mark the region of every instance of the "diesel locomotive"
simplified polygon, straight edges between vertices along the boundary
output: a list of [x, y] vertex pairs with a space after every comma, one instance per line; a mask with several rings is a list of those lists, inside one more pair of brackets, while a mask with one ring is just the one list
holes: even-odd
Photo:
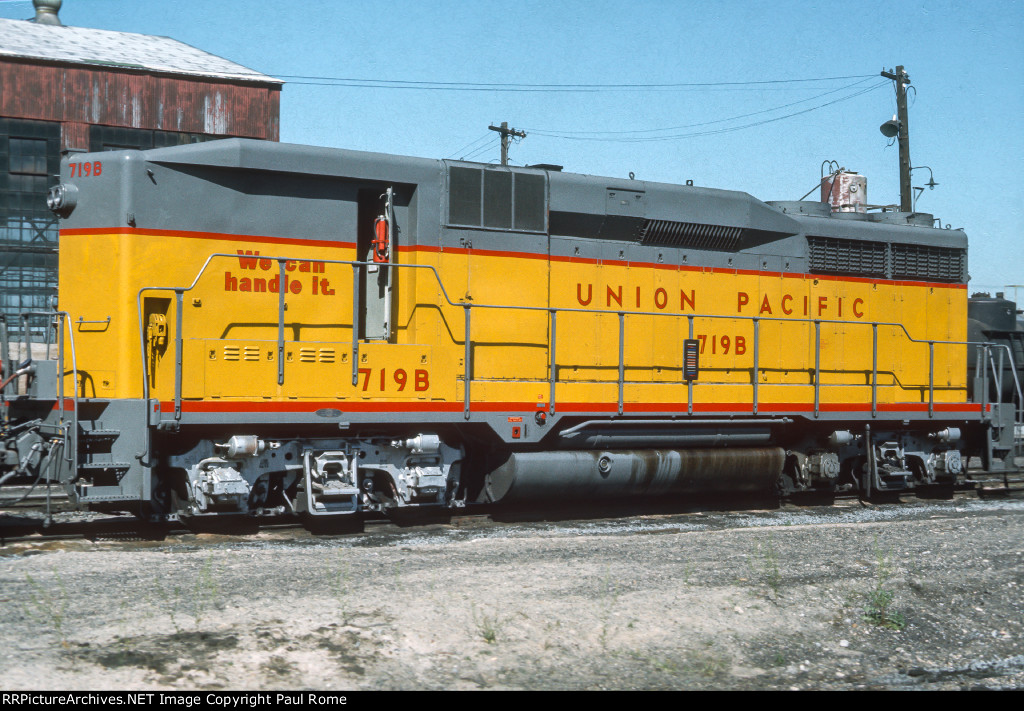
[[178, 147], [68, 155], [48, 204], [61, 217], [58, 309], [25, 316], [48, 327], [56, 357], [33, 360], [30, 343], [16, 349], [13, 324], [0, 323], [0, 480], [60, 484], [81, 506], [157, 518], [292, 514], [321, 519], [501, 501], [554, 503], [708, 493], [729, 495], [858, 492], [864, 495], [950, 487], [964, 476], [966, 458], [979, 455], [988, 468], [1012, 451], [1020, 399], [1013, 344], [968, 327], [967, 237], [920, 214], [834, 211], [827, 202], [763, 202], [743, 192], [567, 173], [556, 166], [511, 167], [232, 139]]

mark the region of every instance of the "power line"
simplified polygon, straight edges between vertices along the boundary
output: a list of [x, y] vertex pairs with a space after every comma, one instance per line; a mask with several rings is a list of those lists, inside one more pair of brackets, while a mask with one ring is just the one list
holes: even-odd
[[541, 93], [582, 93], [710, 90], [733, 91], [802, 90], [824, 88], [807, 86], [811, 83], [855, 79], [866, 80], [875, 75], [853, 75], [845, 76], [727, 82], [722, 82], [594, 84], [555, 84], [455, 82], [371, 79], [344, 77], [325, 77], [302, 75], [273, 75], [291, 85], [326, 86], [354, 88], [426, 91]]
[[569, 84], [549, 83], [531, 83], [449, 82], [375, 79], [278, 74], [276, 78], [316, 82], [346, 82], [354, 84], [368, 84], [378, 88], [390, 86], [398, 88], [458, 88], [491, 89], [640, 89], [665, 88], [693, 88], [727, 86], [748, 86], [814, 82], [872, 78], [877, 75], [853, 75], [825, 77], [742, 81], [718, 82], [653, 83], [573, 83]]
[[881, 82], [843, 97], [795, 112], [742, 125], [711, 130], [663, 136], [604, 137], [600, 136], [583, 136], [566, 133], [544, 132], [533, 129], [534, 135], [542, 135], [546, 137], [582, 141], [633, 143], [674, 140], [733, 132], [787, 119], [855, 98], [884, 86], [888, 86], [888, 82]]
[[491, 149], [491, 143], [486, 143], [461, 159], [465, 160], [469, 160]]
[[451, 153], [447, 158], [453, 158], [457, 156], [464, 151], [474, 146], [482, 141], [492, 138], [492, 134], [488, 133], [471, 142]]
[[618, 130], [586, 131], [559, 131], [531, 128], [523, 129], [541, 135], [599, 135], [656, 133], [717, 124], [777, 111], [821, 98], [833, 94], [853, 88], [876, 77], [872, 76], [827, 92], [793, 102], [731, 117], [677, 126], [648, 129]]

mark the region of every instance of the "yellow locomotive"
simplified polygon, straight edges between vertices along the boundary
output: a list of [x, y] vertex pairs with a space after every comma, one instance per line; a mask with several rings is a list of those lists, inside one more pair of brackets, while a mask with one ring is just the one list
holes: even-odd
[[[565, 173], [555, 166], [516, 168], [231, 139], [182, 147], [69, 156], [49, 204], [61, 217], [59, 313], [52, 316], [63, 346], [58, 361], [18, 364], [4, 357], [4, 381], [27, 378], [28, 395], [4, 386], [5, 470], [61, 482], [82, 505], [156, 516], [296, 513], [324, 517], [411, 507], [506, 501], [560, 501], [694, 493], [878, 492], [951, 485], [972, 452], [990, 459], [1013, 440], [1014, 407], [973, 382], [1004, 375], [994, 364], [1006, 347], [967, 339], [967, 236], [906, 213], [833, 214], [825, 202], [764, 203], [744, 193]], [[981, 352], [980, 366], [968, 373], [969, 348]]]

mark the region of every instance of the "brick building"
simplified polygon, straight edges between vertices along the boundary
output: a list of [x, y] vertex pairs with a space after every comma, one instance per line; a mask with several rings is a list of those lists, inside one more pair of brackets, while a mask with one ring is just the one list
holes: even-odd
[[49, 308], [56, 293], [58, 224], [44, 201], [49, 187], [56, 183], [62, 152], [94, 151], [160, 147], [228, 137], [245, 137], [278, 141], [281, 81], [167, 37], [62, 26], [56, 16], [61, 0], [33, 0], [38, 14], [33, 21], [0, 20], [0, 309], [15, 332], [20, 328], [12, 314]]

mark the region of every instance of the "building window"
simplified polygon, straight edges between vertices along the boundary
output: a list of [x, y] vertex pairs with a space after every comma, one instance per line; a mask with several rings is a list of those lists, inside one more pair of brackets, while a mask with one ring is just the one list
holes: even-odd
[[109, 126], [93, 125], [89, 127], [89, 152], [125, 150], [144, 150], [202, 142], [219, 138], [225, 138], [229, 136], [210, 136], [199, 134]]
[[10, 137], [9, 142], [9, 173], [45, 176], [47, 175], [47, 141], [43, 139]]
[[[0, 311], [6, 315], [11, 332], [16, 335], [21, 329], [21, 319], [15, 317], [19, 312], [48, 310], [56, 294], [58, 257], [57, 250], [58, 220], [45, 206], [48, 188], [57, 183], [60, 164], [60, 124], [55, 122], [0, 119]], [[42, 329], [41, 325], [33, 323], [33, 330]]]

